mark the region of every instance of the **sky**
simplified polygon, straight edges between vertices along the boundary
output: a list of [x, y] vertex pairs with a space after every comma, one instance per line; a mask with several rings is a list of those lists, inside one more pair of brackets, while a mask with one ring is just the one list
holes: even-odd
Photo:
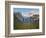
[[16, 14], [16, 12], [25, 13], [30, 13], [28, 12], [32, 13], [33, 10], [35, 13], [39, 13], [39, 9], [37, 8], [38, 9], [30, 8], [14, 8], [13, 10]]
[[39, 14], [39, 9], [37, 8], [38, 9], [34, 8], [15, 8], [13, 9], [14, 13], [15, 13], [19, 12], [24, 15], [30, 13], [34, 13], [32, 12]]

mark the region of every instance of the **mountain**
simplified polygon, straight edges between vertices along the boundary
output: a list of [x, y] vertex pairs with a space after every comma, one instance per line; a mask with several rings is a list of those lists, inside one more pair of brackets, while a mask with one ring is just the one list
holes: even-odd
[[14, 20], [18, 22], [28, 23], [31, 22], [31, 23], [36, 21], [37, 23], [39, 19], [39, 15], [35, 13], [30, 13], [22, 15], [22, 14], [18, 12], [19, 13], [14, 13]]

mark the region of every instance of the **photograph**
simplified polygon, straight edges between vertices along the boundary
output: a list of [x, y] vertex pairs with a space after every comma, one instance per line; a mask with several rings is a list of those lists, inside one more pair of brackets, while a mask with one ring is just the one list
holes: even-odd
[[14, 27], [13, 25], [14, 29], [15, 30], [19, 29], [17, 30], [24, 29], [39, 29], [39, 8], [13, 8], [13, 10], [14, 16], [13, 14], [14, 20]]
[[17, 1], [19, 2], [15, 1], [10, 2], [12, 1], [6, 1], [5, 4], [5, 20], [6, 18], [5, 23], [5, 36], [8, 37], [15, 37], [26, 36], [30, 36], [43, 35], [45, 34], [45, 3], [39, 3], [25, 2], [21, 2]]

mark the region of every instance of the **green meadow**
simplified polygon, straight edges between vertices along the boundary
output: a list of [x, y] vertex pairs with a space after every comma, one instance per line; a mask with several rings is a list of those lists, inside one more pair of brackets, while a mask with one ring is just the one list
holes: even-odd
[[24, 23], [16, 22], [14, 25], [14, 29], [39, 29], [39, 24], [37, 23]]

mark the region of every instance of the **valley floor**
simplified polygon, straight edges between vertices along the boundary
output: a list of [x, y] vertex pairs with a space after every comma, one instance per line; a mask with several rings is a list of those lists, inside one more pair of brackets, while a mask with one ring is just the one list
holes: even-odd
[[14, 25], [14, 29], [39, 29], [39, 23], [15, 23]]

